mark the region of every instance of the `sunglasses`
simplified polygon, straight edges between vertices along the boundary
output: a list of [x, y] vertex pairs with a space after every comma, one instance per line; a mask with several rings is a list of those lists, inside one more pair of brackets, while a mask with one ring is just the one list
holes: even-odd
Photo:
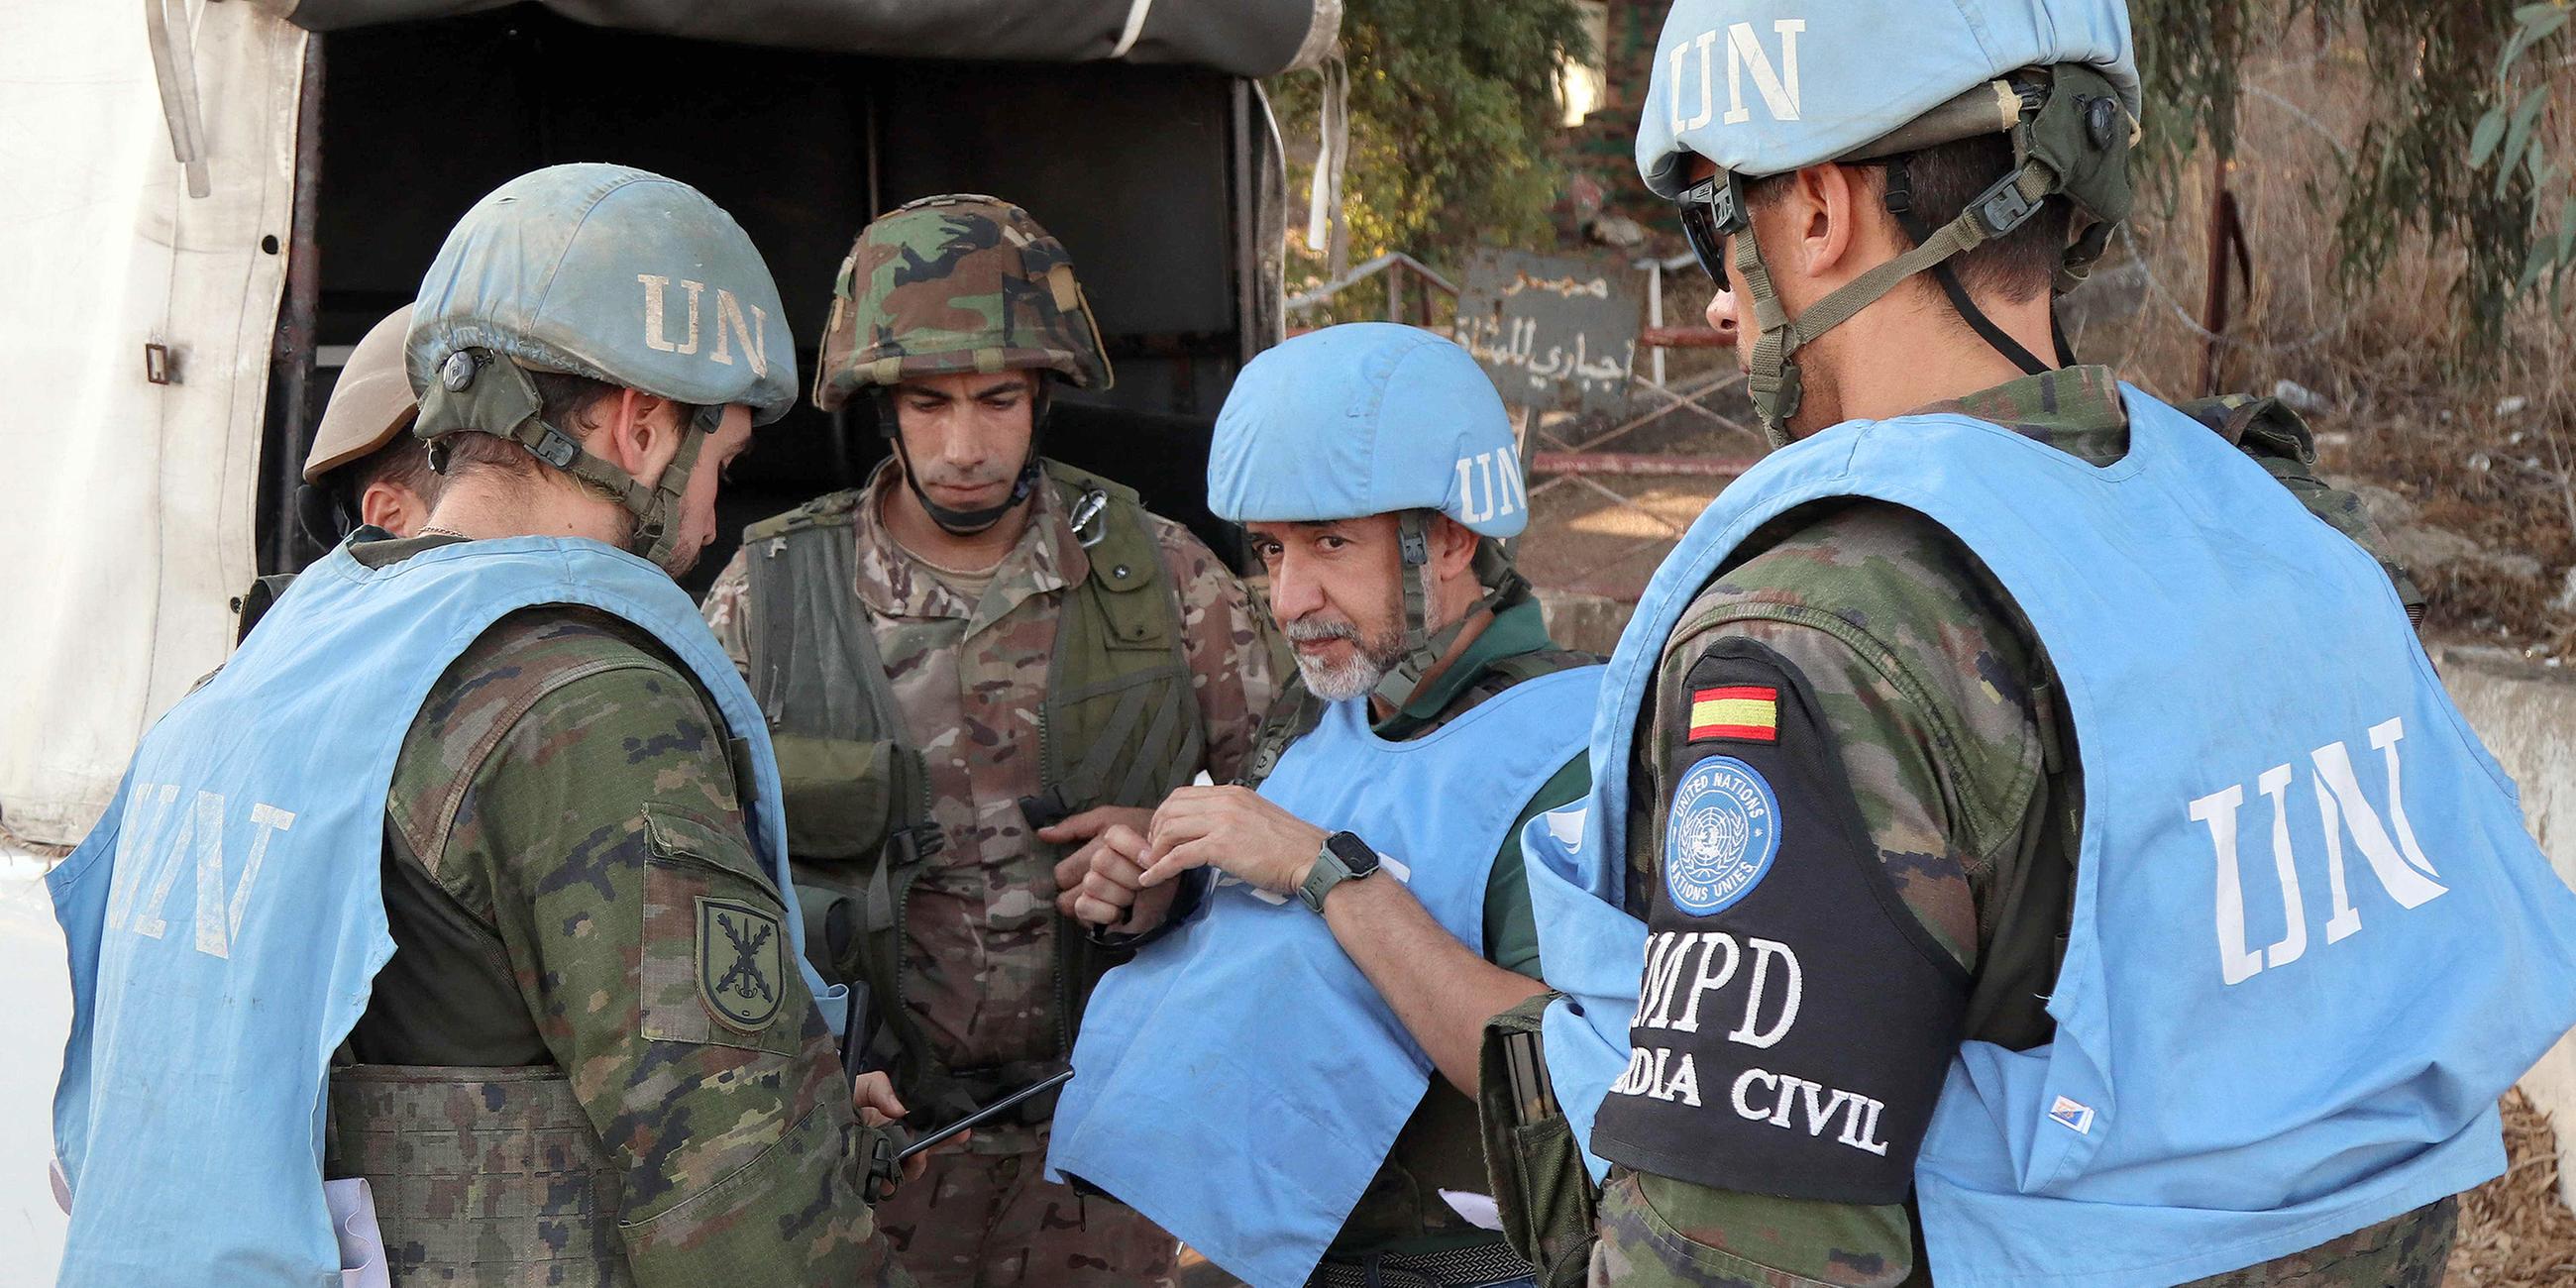
[[1717, 286], [1724, 287], [1728, 238], [1744, 229], [1746, 223], [1740, 187], [1729, 174], [1720, 173], [1689, 188], [1676, 199], [1685, 235], [1702, 269]]

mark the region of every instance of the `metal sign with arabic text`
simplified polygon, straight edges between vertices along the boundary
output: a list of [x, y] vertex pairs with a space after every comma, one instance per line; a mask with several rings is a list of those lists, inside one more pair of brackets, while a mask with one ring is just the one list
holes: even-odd
[[1493, 380], [1507, 404], [1540, 409], [1571, 409], [1616, 415], [1626, 406], [1631, 364], [1641, 329], [1641, 302], [1635, 290], [1636, 275], [1622, 260], [1552, 256], [1484, 249], [1473, 254], [1458, 305], [1454, 337], [1469, 350]]

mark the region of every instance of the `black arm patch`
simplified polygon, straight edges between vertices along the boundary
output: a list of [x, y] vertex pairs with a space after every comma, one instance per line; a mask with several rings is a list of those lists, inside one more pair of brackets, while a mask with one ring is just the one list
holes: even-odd
[[1894, 1204], [1910, 1192], [1913, 1163], [1958, 1042], [1971, 979], [1904, 906], [1865, 827], [1840, 754], [1807, 679], [1776, 652], [1750, 639], [1718, 641], [1689, 671], [1680, 692], [1657, 695], [1654, 733], [1675, 771], [1660, 805], [1661, 835], [1639, 831], [1630, 844], [1653, 846], [1648, 938], [1628, 1069], [1601, 1108], [1591, 1145], [1599, 1156], [1651, 1173], [1736, 1191], [1831, 1202]]

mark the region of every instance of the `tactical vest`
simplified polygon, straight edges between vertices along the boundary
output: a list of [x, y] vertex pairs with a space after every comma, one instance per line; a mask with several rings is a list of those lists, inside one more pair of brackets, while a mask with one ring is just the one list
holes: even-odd
[[[1569, 995], [1545, 1016], [1546, 1058], [1564, 1108], [1597, 1152], [1627, 1159], [1660, 1152], [1683, 1178], [1736, 1189], [1744, 1151], [1710, 1146], [1791, 1121], [1787, 1087], [1800, 1051], [1771, 1031], [1739, 1038], [1635, 1013], [1645, 928], [1619, 909], [1634, 714], [1682, 606], [1759, 524], [1816, 498], [1863, 495], [1922, 511], [1979, 556], [2025, 612], [2055, 664], [2084, 754], [2084, 814], [2069, 949], [2047, 1006], [2055, 1040], [2025, 1051], [1973, 1040], [1959, 1047], [1911, 1172], [1934, 1274], [1967, 1282], [2105, 1285], [2186, 1280], [2293, 1253], [2476, 1184], [2502, 1165], [2493, 1100], [2566, 1027], [2576, 974], [2566, 946], [2576, 907], [2524, 834], [2509, 784], [2442, 693], [2379, 568], [2174, 410], [2130, 389], [2130, 453], [2098, 468], [1986, 423], [1946, 414], [1841, 426], [1775, 454], [1703, 515], [1649, 590], [1613, 664], [1593, 742], [1594, 796], [1524, 832], [1549, 978]], [[1842, 932], [1807, 936], [1793, 915], [1761, 923], [1782, 963], [1806, 949], [1799, 1026], [1864, 993], [1829, 946], [1901, 922], [1892, 900], [1871, 900]], [[1739, 833], [1711, 828], [1713, 862], [1744, 873], [1736, 902], [1704, 914], [1713, 937], [1798, 871], [1763, 867]], [[1770, 1060], [1698, 1099], [1620, 1075], [1650, 1039], [1678, 1070], [1689, 1051], [1720, 1078], [1748, 1059]], [[1807, 1096], [1806, 1130], [1763, 1139], [1805, 1153], [1867, 1147], [1868, 1130], [1831, 1132], [1821, 1086]], [[1709, 857], [1665, 846], [1666, 870]], [[2442, 962], [2440, 987], [2419, 986], [2423, 961]], [[1830, 1100], [1856, 1114], [1870, 1086]], [[1897, 1075], [1846, 1061], [1854, 1078]]]
[[[1255, 1284], [1302, 1284], [1335, 1239], [1437, 1075], [1421, 1045], [1319, 917], [1294, 899], [1219, 877], [1192, 918], [1104, 981], [1081, 1037], [1047, 1158], [1049, 1177], [1076, 1177], [1126, 1203], [1227, 1270]], [[1351, 829], [1386, 858], [1382, 880], [1401, 881], [1432, 919], [1471, 952], [1483, 952], [1483, 903], [1495, 857], [1528, 799], [1582, 747], [1602, 670], [1590, 666], [1554, 672], [1513, 686], [1419, 738], [1388, 742], [1368, 727], [1364, 698], [1334, 704], [1278, 758], [1260, 793], [1269, 802], [1322, 828]]]
[[622, 1180], [561, 1068], [475, 1068], [356, 1065], [333, 1069], [329, 1085], [325, 1175], [368, 1179], [390, 1274], [396, 1284], [425, 1272], [456, 1282], [556, 1285], [560, 1288], [620, 1288], [633, 1282], [615, 1220], [621, 1204]]
[[[1434, 1078], [1399, 1142], [1333, 1245], [1337, 1256], [1357, 1238], [1412, 1238], [1436, 1232], [1426, 1214], [1446, 1208], [1436, 1192], [1443, 1189], [1479, 1192], [1489, 1188], [1489, 1160], [1504, 1157], [1481, 1138], [1479, 1105], [1442, 1078]], [[1601, 665], [1601, 657], [1551, 646], [1492, 660], [1451, 699], [1438, 718], [1409, 737], [1422, 737], [1514, 686], [1558, 672]], [[1237, 784], [1259, 790], [1290, 744], [1315, 729], [1329, 705], [1314, 697], [1292, 667], [1288, 685], [1263, 722]], [[1165, 923], [1165, 929], [1193, 914], [1206, 893], [1204, 884], [1188, 881]], [[1381, 1197], [1410, 1211], [1379, 1220], [1376, 1203]], [[1524, 584], [1503, 598], [1502, 609], [1525, 602], [1530, 593]]]
[[[961, 1110], [1041, 1075], [1035, 1064], [969, 1072], [941, 1068], [911, 1024], [901, 1000], [905, 902], [909, 887], [944, 845], [931, 813], [930, 777], [885, 673], [869, 612], [855, 592], [853, 524], [865, 491], [834, 493], [746, 530], [752, 629], [748, 645], [752, 689], [774, 732], [784, 786], [789, 850], [808, 928], [806, 952], [828, 979], [865, 983], [883, 1024], [871, 1053], [892, 1062], [905, 1097]], [[1091, 566], [1063, 597], [1040, 724], [1042, 792], [1020, 802], [1032, 829], [1100, 805], [1151, 807], [1195, 775], [1204, 761], [1204, 733], [1181, 626], [1178, 589], [1166, 571], [1144, 507], [1131, 489], [1052, 461], [1044, 467]], [[1059, 920], [1056, 939], [1059, 1035], [1065, 1051], [1090, 988], [1113, 961], [1083, 934]]]

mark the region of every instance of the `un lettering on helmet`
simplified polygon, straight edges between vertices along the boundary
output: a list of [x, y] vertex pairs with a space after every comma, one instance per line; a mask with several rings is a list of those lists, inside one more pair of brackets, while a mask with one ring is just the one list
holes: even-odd
[[[730, 366], [735, 362], [731, 348], [736, 339], [755, 379], [767, 378], [769, 366], [766, 354], [767, 313], [756, 303], [747, 305], [731, 291], [718, 286], [715, 290], [715, 333], [710, 361]], [[683, 279], [676, 284], [686, 296], [687, 321], [684, 339], [674, 341], [665, 327], [665, 291], [674, 284], [669, 276], [645, 273], [636, 275], [643, 288], [643, 341], [652, 350], [684, 356], [699, 353], [701, 342], [701, 298], [708, 288], [705, 283]]]
[[[1807, 27], [1804, 19], [1782, 18], [1770, 23], [1779, 55], [1776, 64], [1751, 22], [1734, 23], [1721, 35], [1715, 29], [1701, 31], [1693, 40], [1671, 44], [1671, 81], [1676, 88], [1669, 98], [1671, 126], [1675, 133], [1707, 127], [1717, 115], [1715, 46], [1725, 44], [1724, 67], [1728, 107], [1723, 118], [1727, 125], [1743, 124], [1752, 118], [1744, 93], [1748, 76], [1766, 110], [1775, 120], [1796, 121], [1801, 118], [1801, 79], [1798, 40]], [[1697, 114], [1684, 118], [1696, 54]]]

